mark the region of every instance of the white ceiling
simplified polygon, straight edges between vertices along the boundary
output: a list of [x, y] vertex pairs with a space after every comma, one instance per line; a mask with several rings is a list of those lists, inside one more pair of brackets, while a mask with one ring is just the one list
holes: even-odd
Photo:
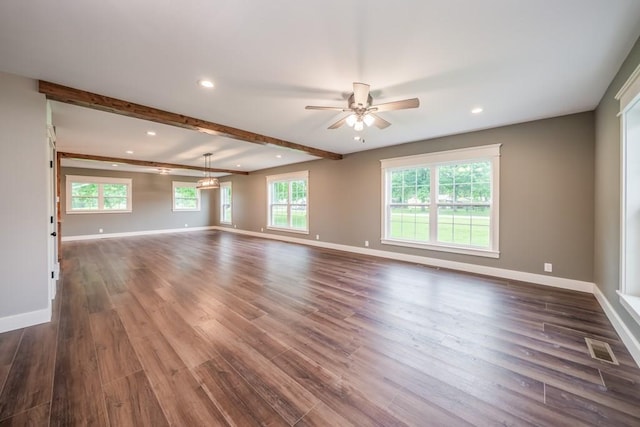
[[[147, 1], [1, 0], [0, 5], [0, 71], [45, 80], [342, 154], [390, 145], [594, 109], [640, 32], [640, 0], [559, 0], [555, 1], [471, 0], [271, 0], [217, 0]], [[214, 151], [212, 166], [249, 171], [313, 159], [309, 155], [277, 147], [257, 145], [53, 102], [53, 115], [61, 151], [203, 166], [202, 153]], [[353, 141], [353, 128], [325, 129], [341, 117], [341, 113], [304, 110], [305, 105], [344, 106], [354, 80], [370, 84], [375, 103], [420, 97], [419, 109], [379, 113], [393, 125], [386, 129], [369, 128], [363, 132], [365, 143]], [[211, 78], [217, 87], [210, 91], [198, 87], [198, 79]], [[473, 116], [471, 108], [482, 106], [485, 112]], [[156, 130], [155, 138], [145, 135], [147, 129]]]

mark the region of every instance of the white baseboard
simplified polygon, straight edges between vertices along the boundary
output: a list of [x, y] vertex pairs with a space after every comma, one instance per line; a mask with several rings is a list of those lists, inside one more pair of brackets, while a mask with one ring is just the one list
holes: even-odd
[[408, 262], [484, 275], [526, 282], [589, 293], [593, 293], [594, 284], [590, 282], [511, 270], [454, 261], [443, 260], [434, 258], [352, 246], [286, 236], [237, 229], [217, 226], [213, 229], [258, 237], [277, 240], [361, 254]]
[[126, 237], [171, 233], [185, 232], [209, 230], [215, 229], [215, 226], [203, 226], [201, 227], [192, 227], [171, 229], [151, 230], [129, 232], [109, 233], [87, 235], [71, 236], [63, 236], [62, 239], [63, 242], [87, 240]]
[[50, 322], [52, 313], [51, 303], [46, 309], [39, 310], [8, 316], [0, 318], [0, 333], [10, 331], [40, 324]]
[[594, 295], [618, 334], [630, 353], [637, 365], [640, 366], [640, 343], [631, 332], [614, 309], [611, 304], [597, 286], [594, 286]]

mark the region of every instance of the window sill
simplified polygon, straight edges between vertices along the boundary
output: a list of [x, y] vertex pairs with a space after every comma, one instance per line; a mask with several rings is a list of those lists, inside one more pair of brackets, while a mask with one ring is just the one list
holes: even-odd
[[282, 228], [270, 226], [267, 226], [267, 229], [270, 230], [277, 231], [294, 233], [299, 234], [303, 234], [307, 235], [309, 234], [308, 230], [303, 230], [287, 228]]
[[232, 222], [230, 221], [220, 221], [220, 225], [224, 225], [231, 226], [232, 224]]
[[109, 214], [128, 213], [132, 213], [132, 210], [96, 210], [74, 211], [68, 211], [67, 209], [66, 214], [72, 215], [79, 214]]
[[627, 294], [617, 291], [621, 305], [626, 309], [637, 323], [640, 324], [640, 296], [636, 296]]
[[173, 212], [198, 212], [201, 210], [199, 209], [172, 209]]
[[491, 258], [499, 258], [500, 252], [498, 251], [479, 249], [440, 245], [411, 243], [409, 242], [387, 239], [382, 239], [380, 243], [390, 245], [413, 248], [436, 251], [453, 253], [476, 256]]

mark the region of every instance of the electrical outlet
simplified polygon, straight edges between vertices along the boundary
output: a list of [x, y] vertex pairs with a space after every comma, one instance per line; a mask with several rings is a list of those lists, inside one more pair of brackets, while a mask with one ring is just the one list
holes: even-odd
[[260, 231], [263, 232], [264, 232], [264, 228], [261, 228]]
[[316, 240], [320, 240], [320, 235], [318, 234], [316, 234]]
[[367, 240], [365, 240], [364, 245], [365, 247], [369, 247], [369, 241]]
[[101, 228], [99, 228], [99, 233], [103, 233], [103, 229]]
[[552, 272], [553, 270], [553, 268], [552, 263], [544, 263], [544, 271], [547, 272]]
[[234, 224], [234, 228], [237, 228], [237, 226], [238, 225]]

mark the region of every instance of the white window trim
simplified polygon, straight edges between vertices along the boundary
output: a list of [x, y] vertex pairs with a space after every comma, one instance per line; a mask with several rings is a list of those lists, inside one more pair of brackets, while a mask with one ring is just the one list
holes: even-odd
[[[66, 214], [97, 214], [128, 213], [132, 212], [132, 178], [120, 178], [93, 176], [66, 175]], [[125, 184], [128, 186], [127, 197], [127, 209], [121, 210], [106, 210], [102, 208], [103, 204], [103, 200], [102, 191], [99, 190], [99, 201], [98, 203], [99, 209], [93, 210], [86, 209], [82, 210], [78, 209], [72, 209], [72, 193], [71, 184], [74, 182], [104, 184]]]
[[[309, 170], [301, 171], [275, 175], [266, 176], [267, 198], [267, 223], [266, 228], [272, 230], [309, 235], [310, 214], [309, 205], [310, 198], [309, 183]], [[307, 192], [306, 196], [307, 202], [306, 206], [307, 208], [307, 220], [306, 229], [302, 230], [302, 229], [283, 227], [271, 226], [271, 184], [274, 182], [280, 182], [285, 181], [289, 182], [298, 180], [307, 180]]]
[[[634, 214], [627, 211], [629, 207], [627, 199], [629, 192], [635, 192], [635, 188], [628, 181], [629, 169], [628, 160], [629, 154], [627, 124], [627, 115], [631, 110], [640, 106], [640, 64], [625, 83], [615, 97], [620, 103], [620, 124], [621, 146], [620, 169], [621, 173], [620, 240], [620, 280], [618, 293], [621, 305], [628, 311], [636, 322], [640, 325], [640, 276], [636, 268], [639, 254], [637, 248], [633, 247], [638, 243], [629, 241], [626, 234], [633, 233], [629, 229], [638, 227], [628, 223], [628, 217]], [[635, 267], [636, 271], [631, 270]]]
[[[231, 225], [233, 221], [233, 205], [232, 181], [227, 181], [225, 182], [220, 182], [220, 223], [223, 224]], [[231, 217], [228, 222], [223, 220], [224, 216], [224, 212], [223, 197], [225, 188], [229, 188], [231, 191], [231, 197], [229, 201], [231, 205]]]
[[[196, 182], [172, 181], [172, 212], [195, 212], [201, 210], [201, 192], [196, 187]], [[196, 191], [197, 207], [195, 208], [177, 208], [176, 205], [175, 189], [178, 187], [187, 187], [196, 188]]]
[[[500, 148], [502, 144], [490, 145], [408, 156], [381, 160], [381, 191], [382, 197], [381, 216], [382, 220], [381, 229], [381, 243], [391, 245], [485, 257], [494, 258], [499, 258], [500, 254], [499, 247], [499, 208]], [[438, 166], [463, 162], [472, 160], [487, 160], [492, 162], [492, 174], [491, 185], [492, 197], [490, 223], [491, 229], [489, 248], [478, 248], [470, 246], [459, 246], [454, 244], [433, 242], [426, 243], [412, 242], [388, 237], [390, 224], [388, 220], [388, 212], [387, 207], [390, 195], [390, 184], [387, 179], [387, 172], [397, 169], [404, 169], [414, 167], [429, 167], [432, 175], [431, 180], [432, 186], [437, 186], [434, 166]], [[431, 191], [431, 206], [437, 206], [436, 192]], [[434, 236], [436, 223], [430, 220], [431, 231], [430, 236]]]

